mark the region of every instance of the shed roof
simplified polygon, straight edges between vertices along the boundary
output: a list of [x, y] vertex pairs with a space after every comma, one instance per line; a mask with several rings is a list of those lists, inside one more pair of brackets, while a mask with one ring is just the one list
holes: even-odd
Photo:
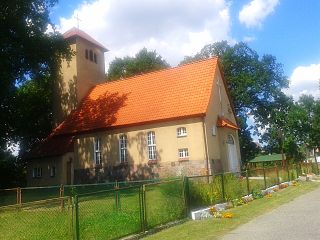
[[[252, 163], [260, 163], [264, 162], [281, 161], [282, 159], [282, 154], [272, 154], [270, 155], [264, 155], [258, 156], [248, 162]], [[284, 160], [286, 160], [286, 157], [284, 153]]]

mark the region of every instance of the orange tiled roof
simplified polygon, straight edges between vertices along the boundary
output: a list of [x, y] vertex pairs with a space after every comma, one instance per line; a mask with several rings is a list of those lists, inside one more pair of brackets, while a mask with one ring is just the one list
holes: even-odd
[[106, 52], [109, 50], [106, 48], [100, 43], [94, 39], [86, 33], [81, 30], [77, 28], [74, 27], [72, 28], [63, 34], [64, 39], [68, 39], [73, 37], [78, 36], [90, 42], [99, 47], [105, 52]]
[[215, 73], [218, 66], [218, 58], [211, 58], [209, 59], [200, 61], [172, 68], [140, 75], [121, 80], [105, 83], [95, 86], [82, 102], [79, 107], [68, 116], [54, 131], [55, 135], [62, 134], [73, 134], [88, 131], [145, 124], [159, 121], [163, 121], [200, 116], [204, 116], [207, 110], [213, 84]]
[[43, 141], [37, 146], [31, 150], [31, 152], [25, 156], [26, 159], [37, 158], [53, 156], [59, 156], [64, 154], [68, 152], [73, 152], [73, 142], [74, 136], [70, 135], [60, 135], [54, 136], [56, 135], [51, 134]]
[[228, 119], [223, 117], [218, 117], [217, 122], [217, 127], [225, 127], [237, 130], [239, 130], [239, 127], [232, 122]]

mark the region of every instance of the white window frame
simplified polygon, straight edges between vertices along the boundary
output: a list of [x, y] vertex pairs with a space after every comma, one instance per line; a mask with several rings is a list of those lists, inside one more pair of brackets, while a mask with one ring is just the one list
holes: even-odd
[[151, 160], [157, 160], [156, 141], [155, 143], [155, 132], [153, 131], [151, 131], [147, 133], [147, 138], [148, 154], [148, 159]]
[[127, 136], [125, 134], [121, 134], [123, 135], [120, 135], [119, 142], [119, 159], [120, 163], [128, 162], [127, 161]]
[[187, 136], [187, 131], [186, 127], [180, 127], [178, 128], [177, 129], [177, 137], [183, 137]]
[[42, 168], [40, 167], [35, 167], [37, 168], [33, 168], [33, 170], [32, 174], [33, 178], [41, 178], [42, 176]]
[[178, 153], [179, 159], [188, 159], [189, 157], [189, 153], [188, 148], [180, 148], [182, 149], [178, 149]]
[[99, 138], [95, 138], [94, 141], [94, 162], [96, 165], [100, 165], [101, 163], [101, 139]]
[[50, 177], [55, 177], [56, 175], [56, 167], [55, 166], [51, 166], [50, 169]]

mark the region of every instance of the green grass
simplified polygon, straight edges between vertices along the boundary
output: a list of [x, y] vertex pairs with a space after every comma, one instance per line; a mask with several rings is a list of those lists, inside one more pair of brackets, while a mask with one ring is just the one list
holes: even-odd
[[[93, 194], [83, 195], [79, 195], [79, 215], [80, 239], [114, 239], [131, 234], [141, 232], [141, 224], [139, 187], [131, 188], [119, 190], [119, 204], [116, 204], [115, 191], [106, 191]], [[58, 200], [45, 202], [25, 204], [18, 210], [14, 207], [8, 207], [0, 208], [0, 229], [1, 235], [0, 239], [71, 239], [74, 232], [72, 206], [66, 203], [64, 211], [62, 211], [60, 206], [61, 202]], [[172, 182], [152, 185], [146, 185], [146, 216], [147, 222], [146, 229], [185, 217], [185, 211], [182, 190], [183, 185], [181, 180]]]
[[320, 187], [320, 183], [310, 182], [305, 182], [296, 187], [293, 186], [275, 193], [272, 198], [268, 199], [266, 198], [258, 199], [250, 203], [230, 210], [234, 214], [234, 218], [230, 219], [209, 219], [198, 221], [194, 221], [190, 220], [180, 225], [164, 230], [153, 235], [148, 236], [144, 239], [148, 240], [167, 239], [165, 240], [176, 239], [217, 239], [229, 231], [249, 221], [255, 217], [270, 211], [279, 206], [292, 200], [297, 197]]

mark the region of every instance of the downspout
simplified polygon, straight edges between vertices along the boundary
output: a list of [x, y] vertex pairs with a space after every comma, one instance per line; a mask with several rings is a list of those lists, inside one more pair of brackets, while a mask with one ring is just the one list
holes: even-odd
[[205, 146], [205, 150], [206, 166], [206, 175], [209, 175], [209, 161], [208, 146], [207, 135], [206, 128], [205, 117], [203, 117], [203, 131]]

